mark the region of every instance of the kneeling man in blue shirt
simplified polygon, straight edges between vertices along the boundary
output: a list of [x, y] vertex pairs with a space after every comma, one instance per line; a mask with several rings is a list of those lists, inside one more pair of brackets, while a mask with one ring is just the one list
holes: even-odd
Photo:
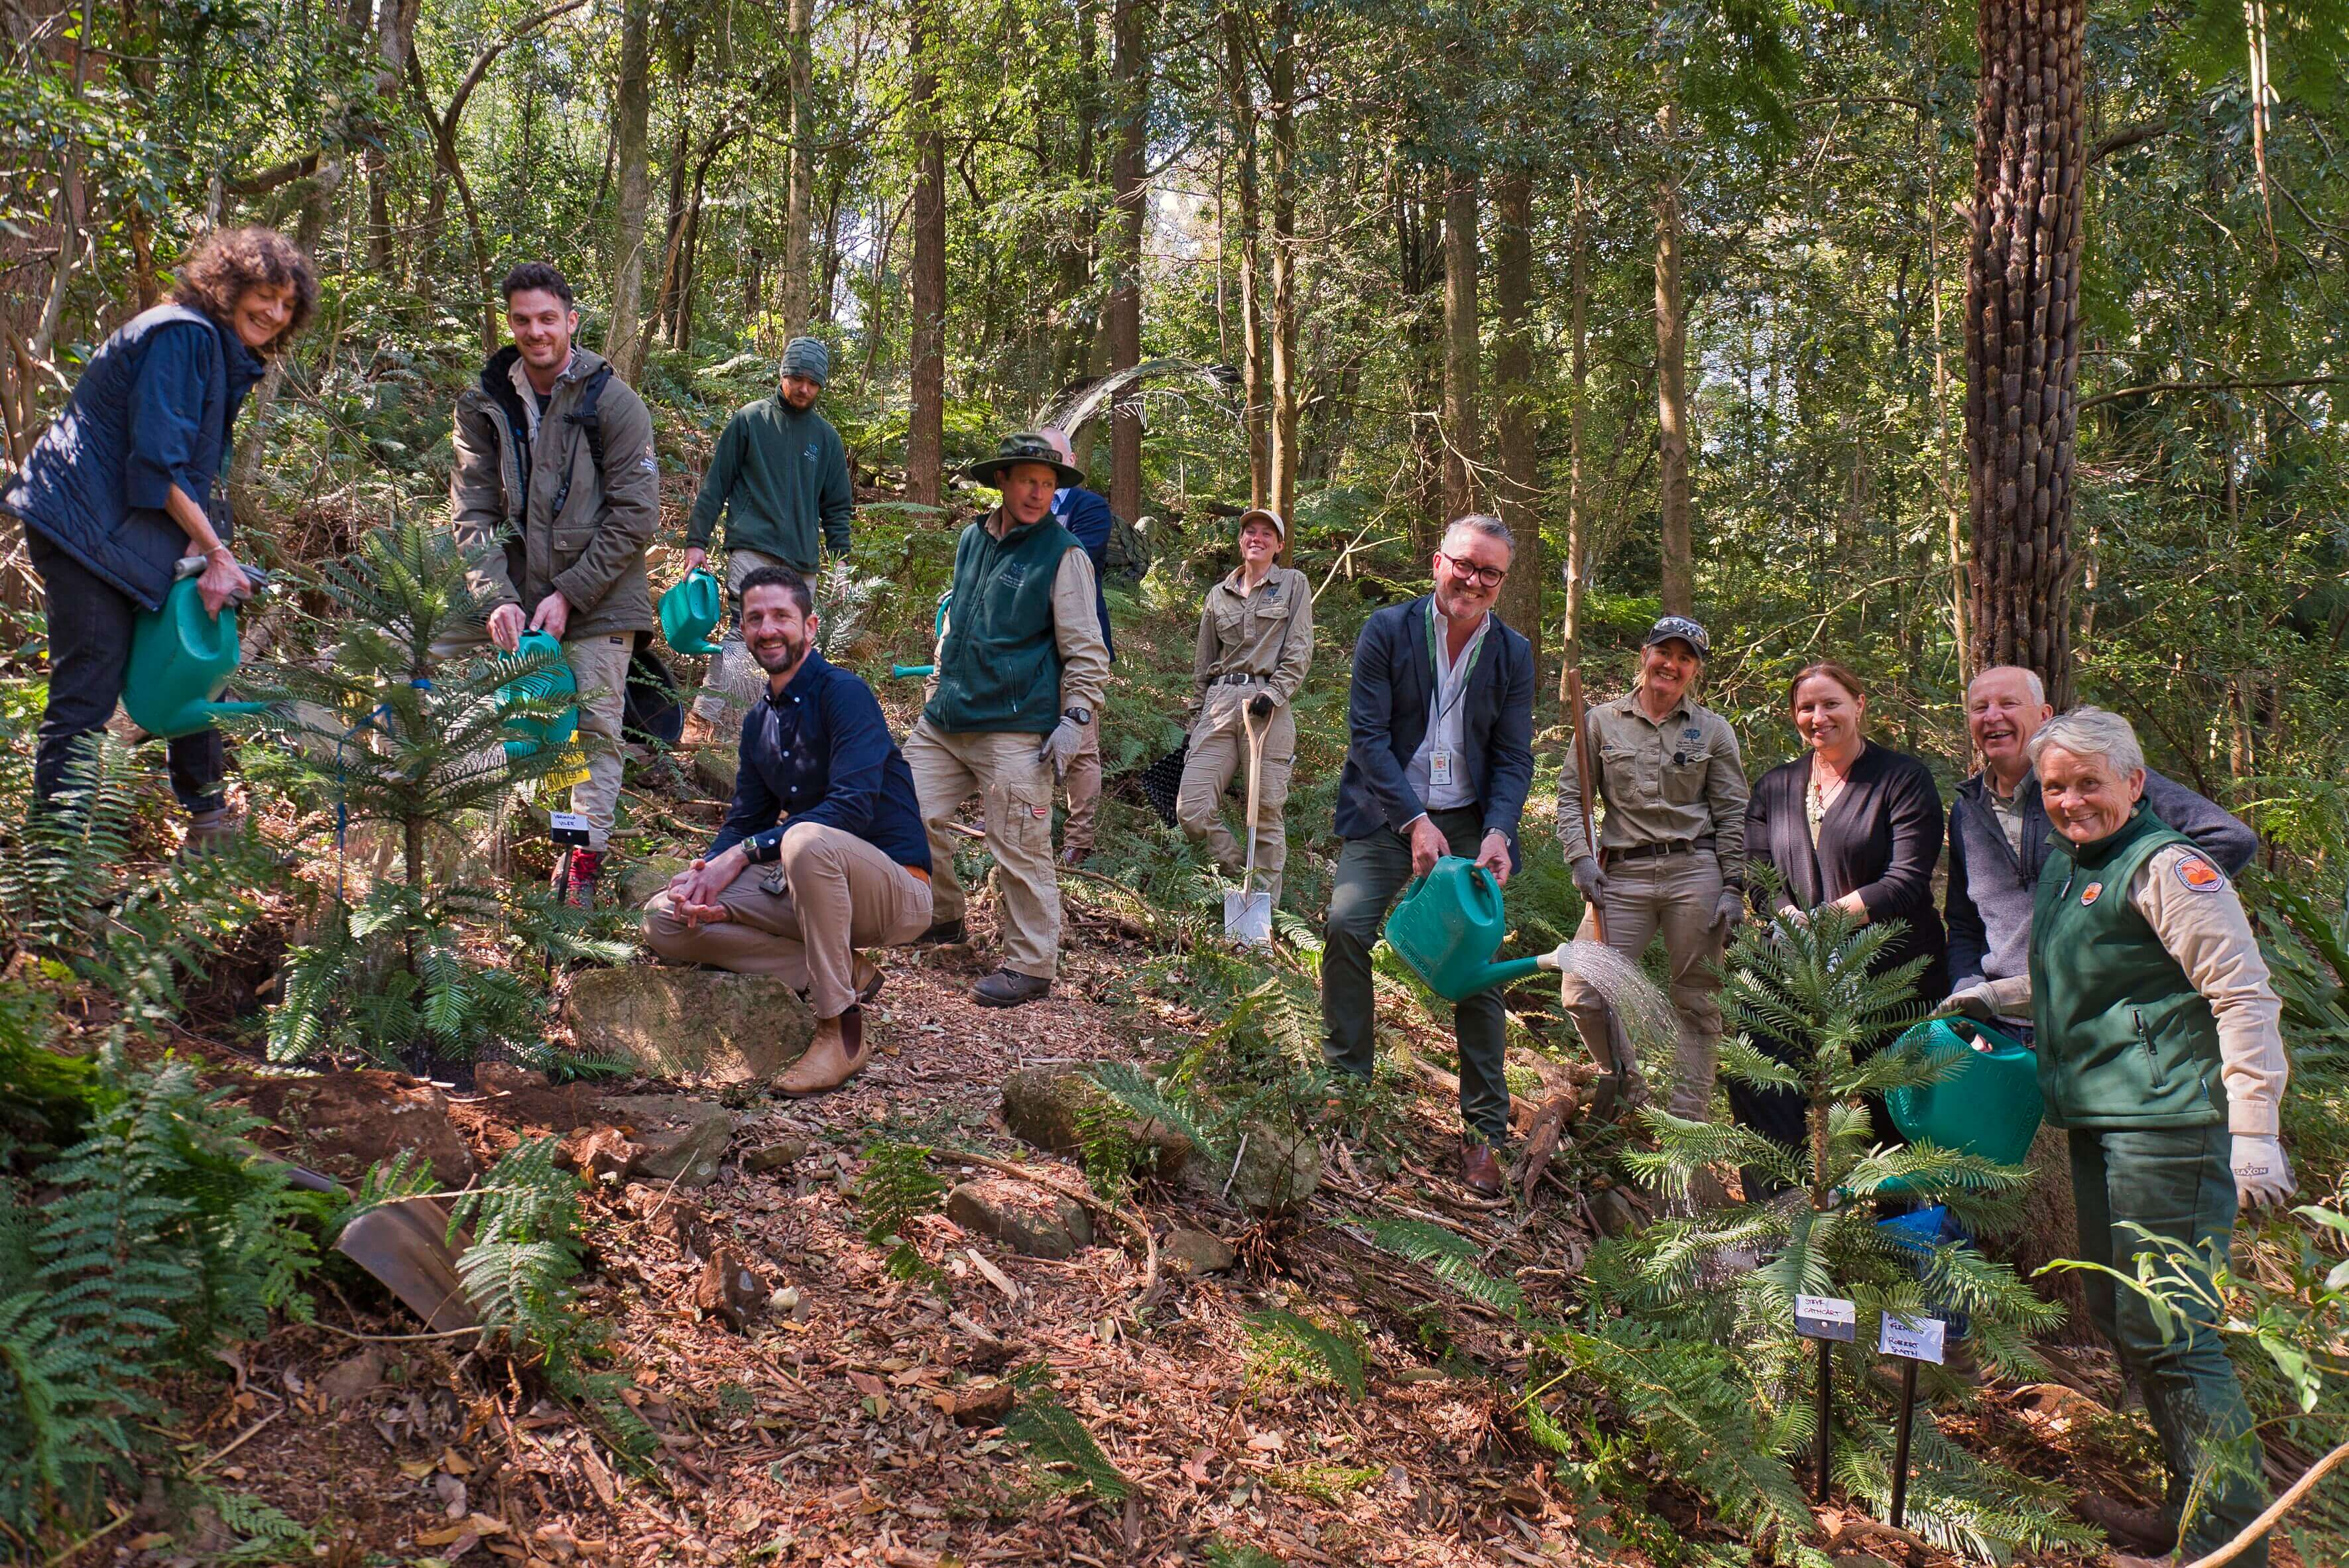
[[819, 1023], [810, 1049], [774, 1086], [787, 1096], [814, 1095], [838, 1088], [864, 1067], [871, 1055], [861, 1010], [881, 988], [882, 973], [856, 949], [907, 944], [925, 933], [932, 921], [929, 846], [910, 773], [871, 690], [856, 675], [829, 665], [814, 646], [818, 624], [807, 580], [785, 567], [761, 567], [744, 577], [739, 593], [743, 645], [768, 676], [768, 695], [742, 721], [737, 784], [730, 812], [709, 851], [647, 904], [646, 941], [664, 960], [781, 977], [807, 997]]

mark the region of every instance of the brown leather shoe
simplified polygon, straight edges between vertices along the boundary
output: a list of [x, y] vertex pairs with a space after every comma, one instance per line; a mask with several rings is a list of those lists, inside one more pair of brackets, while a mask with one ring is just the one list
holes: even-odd
[[878, 996], [885, 982], [885, 972], [859, 952], [853, 956], [852, 982], [859, 1005], [870, 1004]]
[[2137, 1506], [2102, 1494], [2090, 1494], [2076, 1498], [2072, 1504], [2074, 1513], [2101, 1530], [2116, 1545], [2151, 1557], [2166, 1559], [2178, 1546], [2176, 1527], [2165, 1525], [2160, 1510]]
[[803, 1098], [832, 1091], [844, 1084], [868, 1063], [872, 1049], [863, 1037], [861, 1008], [853, 1006], [835, 1019], [820, 1020], [809, 1048], [775, 1084], [776, 1092], [790, 1098]]
[[1461, 1181], [1471, 1192], [1484, 1198], [1497, 1198], [1504, 1190], [1503, 1176], [1492, 1149], [1488, 1144], [1464, 1140]]

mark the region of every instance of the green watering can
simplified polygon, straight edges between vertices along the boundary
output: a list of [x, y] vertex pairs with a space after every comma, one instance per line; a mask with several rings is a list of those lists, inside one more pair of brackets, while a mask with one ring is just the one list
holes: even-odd
[[1487, 869], [1462, 857], [1444, 855], [1429, 873], [1412, 882], [1386, 923], [1383, 934], [1395, 952], [1437, 995], [1455, 1003], [1545, 970], [1559, 970], [1566, 950], [1495, 964], [1491, 960], [1506, 934], [1500, 888]]
[[[900, 664], [893, 664], [891, 672], [893, 678], [926, 678], [935, 673], [935, 665], [912, 665]], [[952, 593], [951, 588], [939, 600], [934, 624], [934, 645], [943, 634], [949, 614]]]
[[502, 743], [509, 763], [527, 758], [543, 747], [568, 745], [576, 732], [578, 717], [575, 701], [552, 719], [510, 713], [511, 709], [525, 702], [540, 703], [562, 696], [576, 697], [576, 677], [564, 659], [559, 640], [543, 630], [523, 632], [513, 656], [516, 662], [551, 657], [554, 662], [500, 688], [497, 698], [506, 727], [512, 737]]
[[706, 569], [696, 567], [659, 597], [658, 614], [664, 637], [677, 653], [692, 655], [714, 655], [719, 645], [708, 640], [723, 619], [724, 601], [717, 577]]
[[168, 739], [205, 730], [221, 716], [262, 712], [266, 704], [216, 701], [241, 658], [235, 608], [225, 604], [216, 617], [205, 612], [198, 586], [201, 561], [171, 585], [159, 611], [140, 614], [135, 622], [122, 700], [130, 719], [150, 735]]
[[[1891, 1088], [1886, 1105], [1898, 1129], [1907, 1139], [2010, 1164], [2020, 1164], [2027, 1155], [2044, 1114], [2034, 1051], [1989, 1026], [1963, 1017], [1936, 1017], [1917, 1026], [1902, 1037], [1896, 1048], [1920, 1048], [1930, 1062], [1961, 1056], [1964, 1065], [1953, 1075], [1932, 1084]], [[1977, 1048], [1967, 1037], [1970, 1033], [1989, 1048]]]

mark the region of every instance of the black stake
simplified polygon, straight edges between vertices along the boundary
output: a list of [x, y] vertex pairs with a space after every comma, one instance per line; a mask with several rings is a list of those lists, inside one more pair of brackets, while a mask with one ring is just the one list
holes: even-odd
[[1889, 1523], [1895, 1529], [1902, 1529], [1909, 1466], [1911, 1429], [1916, 1395], [1919, 1362], [1904, 1357]]
[[[1828, 1498], [1832, 1441], [1831, 1384], [1833, 1342], [1823, 1337], [1816, 1341], [1819, 1356], [1816, 1398], [1816, 1422], [1817, 1429], [1816, 1500], [1823, 1504]], [[1903, 1440], [1905, 1453], [1905, 1430]]]

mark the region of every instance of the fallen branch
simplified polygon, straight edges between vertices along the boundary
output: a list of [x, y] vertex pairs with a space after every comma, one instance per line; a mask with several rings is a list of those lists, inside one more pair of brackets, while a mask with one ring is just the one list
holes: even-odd
[[1144, 1276], [1139, 1295], [1146, 1297], [1157, 1284], [1159, 1263], [1158, 1245], [1148, 1225], [1119, 1207], [1105, 1202], [1087, 1191], [1072, 1190], [1046, 1178], [1028, 1167], [970, 1151], [933, 1149], [929, 1158], [939, 1162], [972, 1164], [1024, 1180], [1117, 1221], [1142, 1240], [1146, 1254]]
[[2235, 1560], [2268, 1532], [2288, 1511], [2310, 1492], [2315, 1484], [2349, 1457], [2349, 1442], [2344, 1442], [2324, 1456], [2227, 1544], [2187, 1564], [2183, 1568], [2218, 1568]]

